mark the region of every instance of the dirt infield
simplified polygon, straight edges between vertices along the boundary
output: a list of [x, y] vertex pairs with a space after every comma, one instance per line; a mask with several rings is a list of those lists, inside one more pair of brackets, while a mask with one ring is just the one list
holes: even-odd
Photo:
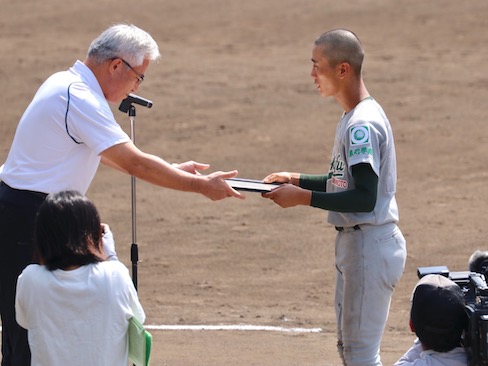
[[[272, 171], [285, 170], [318, 173], [327, 171], [334, 133], [341, 111], [333, 100], [324, 101], [316, 92], [309, 74], [312, 42], [321, 32], [338, 27], [350, 28], [359, 36], [366, 50], [364, 73], [367, 88], [385, 109], [393, 126], [397, 147], [400, 226], [406, 238], [409, 251], [406, 270], [394, 296], [382, 347], [383, 364], [390, 365], [409, 347], [413, 337], [408, 328], [409, 297], [419, 266], [446, 265], [452, 270], [465, 270], [468, 258], [475, 249], [486, 249], [485, 202], [488, 192], [486, 162], [488, 138], [485, 107], [488, 94], [487, 54], [488, 2], [480, 0], [462, 2], [451, 0], [353, 0], [348, 2], [288, 0], [149, 0], [140, 2], [105, 0], [77, 2], [62, 0], [25, 0], [3, 4], [0, 16], [0, 78], [2, 87], [0, 137], [0, 161], [5, 160], [18, 120], [40, 84], [53, 72], [69, 68], [77, 58], [83, 60], [90, 41], [110, 24], [126, 20], [150, 32], [158, 42], [163, 56], [158, 64], [151, 65], [139, 94], [155, 102], [152, 109], [138, 109], [136, 120], [136, 142], [139, 147], [172, 162], [191, 160], [211, 163], [211, 171], [238, 169], [241, 177], [260, 179]], [[147, 325], [254, 325], [309, 329], [322, 328], [318, 333], [215, 330], [154, 330], [152, 365], [312, 366], [339, 365], [335, 344], [333, 301], [334, 277], [333, 246], [335, 230], [326, 223], [326, 211], [304, 207], [285, 210], [251, 192], [245, 201], [230, 199], [214, 203], [198, 195], [157, 188], [137, 181], [137, 241], [139, 248], [139, 294], [148, 317]], [[101, 166], [88, 193], [114, 231], [120, 259], [130, 267], [131, 221], [130, 178]], [[129, 119], [114, 107], [114, 113], [125, 130], [129, 132]]]

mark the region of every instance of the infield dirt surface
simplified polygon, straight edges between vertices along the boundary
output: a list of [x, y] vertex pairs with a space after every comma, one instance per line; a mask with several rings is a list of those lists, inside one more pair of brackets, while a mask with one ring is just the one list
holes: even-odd
[[[69, 68], [76, 59], [83, 60], [90, 41], [111, 24], [126, 20], [150, 32], [159, 44], [162, 55], [160, 62], [150, 66], [138, 94], [154, 101], [153, 109], [137, 108], [136, 145], [171, 162], [194, 160], [211, 164], [210, 171], [239, 169], [239, 177], [259, 179], [274, 171], [327, 172], [335, 128], [342, 112], [335, 101], [320, 98], [310, 76], [312, 42], [323, 31], [340, 27], [351, 29], [360, 37], [366, 52], [364, 76], [369, 92], [384, 107], [393, 127], [397, 149], [400, 226], [407, 240], [408, 256], [405, 273], [395, 292], [382, 345], [382, 363], [392, 365], [411, 344], [414, 338], [408, 327], [410, 293], [417, 280], [416, 269], [421, 266], [446, 265], [453, 271], [466, 270], [469, 256], [475, 249], [488, 249], [486, 222], [488, 133], [486, 129], [488, 1], [420, 0], [307, 1], [301, 0], [166, 0], [130, 1], [2, 0], [0, 19], [0, 82], [2, 86], [0, 136], [0, 162], [5, 160], [19, 119], [41, 83], [52, 73]], [[323, 366], [340, 364], [335, 348], [334, 283], [334, 228], [326, 224], [326, 211], [305, 207], [283, 209], [254, 193], [248, 193], [246, 200], [229, 199], [215, 203], [200, 195], [159, 188], [137, 180], [137, 227], [139, 296], [147, 314], [147, 325], [252, 325], [310, 329], [321, 328], [319, 333], [256, 331], [153, 330], [152, 365], [197, 366]], [[130, 268], [130, 245], [132, 241], [130, 177], [101, 166], [88, 194], [114, 232], [120, 259]], [[129, 134], [129, 119], [114, 106], [114, 115]]]

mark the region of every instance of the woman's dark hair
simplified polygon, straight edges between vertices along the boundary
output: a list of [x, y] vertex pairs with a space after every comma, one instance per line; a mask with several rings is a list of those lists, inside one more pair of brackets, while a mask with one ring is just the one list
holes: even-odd
[[101, 223], [98, 211], [91, 201], [77, 191], [69, 190], [49, 194], [40, 207], [36, 218], [35, 235], [36, 249], [42, 263], [51, 271], [57, 269], [65, 269], [73, 265], [79, 266], [102, 261], [103, 259], [94, 254], [101, 251], [102, 241]]

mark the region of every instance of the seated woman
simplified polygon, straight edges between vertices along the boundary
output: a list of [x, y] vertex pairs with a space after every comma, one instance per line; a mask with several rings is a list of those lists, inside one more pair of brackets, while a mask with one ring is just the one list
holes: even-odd
[[26, 267], [18, 279], [16, 299], [16, 314], [17, 322], [28, 331], [28, 338], [32, 356], [32, 365], [67, 366], [86, 365], [119, 366], [128, 364], [128, 343], [127, 332], [130, 318], [134, 317], [143, 324], [145, 315], [134, 286], [126, 266], [117, 260], [112, 233], [107, 225], [101, 223], [98, 211], [91, 201], [76, 191], [63, 191], [48, 195], [38, 211], [35, 232], [35, 240], [40, 264], [32, 264]]

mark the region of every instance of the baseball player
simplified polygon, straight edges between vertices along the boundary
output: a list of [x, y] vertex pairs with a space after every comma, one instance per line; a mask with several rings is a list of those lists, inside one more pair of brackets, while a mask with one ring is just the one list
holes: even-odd
[[337, 127], [329, 172], [325, 175], [314, 175], [285, 172], [272, 173], [264, 178], [265, 183], [277, 182], [286, 183], [268, 193], [263, 193], [263, 197], [271, 199], [282, 207], [308, 205], [329, 211], [328, 222], [335, 226], [337, 233], [335, 248], [336, 260], [336, 282], [335, 305], [337, 324], [338, 350], [344, 365], [351, 366], [381, 365], [379, 350], [393, 291], [403, 272], [406, 258], [406, 242], [397, 224], [399, 216], [395, 195], [396, 187], [396, 160], [393, 136], [389, 122], [382, 108], [370, 95], [365, 86], [361, 73], [364, 51], [356, 35], [347, 30], [338, 29], [321, 34], [315, 41], [312, 54], [313, 65], [311, 75], [321, 96], [326, 97], [332, 96], [340, 104], [344, 111]]

